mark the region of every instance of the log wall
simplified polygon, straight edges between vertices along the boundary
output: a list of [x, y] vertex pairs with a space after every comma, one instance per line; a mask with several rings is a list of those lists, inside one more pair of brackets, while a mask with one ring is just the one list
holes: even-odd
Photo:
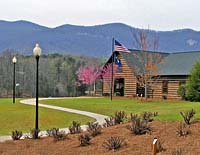
[[118, 57], [120, 58], [122, 65], [122, 72], [118, 73], [117, 74], [116, 78], [124, 78], [124, 96], [129, 97], [137, 96], [136, 95], [136, 89], [137, 85], [136, 82], [137, 84], [136, 78], [133, 73], [131, 69], [126, 62], [124, 58], [120, 55]]
[[179, 83], [181, 82], [177, 81], [169, 81], [168, 84], [168, 92], [167, 99], [181, 99], [181, 98], [177, 93], [178, 87], [179, 89]]
[[152, 87], [153, 91], [153, 95], [152, 93], [153, 98], [156, 98], [161, 99], [163, 94], [162, 93], [162, 81], [155, 81], [157, 82], [153, 83]]
[[[136, 78], [135, 78], [133, 73], [129, 66], [127, 64], [123, 57], [120, 55], [118, 55], [118, 56], [121, 61], [122, 66], [121, 71], [118, 71], [114, 76], [113, 87], [114, 85], [114, 83], [115, 79], [120, 78], [124, 78], [124, 96], [127, 97], [132, 97], [136, 95]], [[111, 78], [107, 79], [109, 78], [103, 78], [103, 94], [105, 95], [110, 94], [110, 90]], [[114, 88], [113, 89], [114, 91]], [[114, 95], [114, 92], [113, 93]]]
[[153, 87], [154, 92], [153, 90], [153, 97], [159, 99], [181, 99], [181, 98], [177, 93], [177, 91], [180, 85], [180, 81], [184, 81], [184, 79], [178, 80], [174, 79], [174, 80], [172, 79], [168, 80], [168, 91], [167, 93], [163, 93], [162, 86], [162, 81], [165, 79], [160, 79], [158, 82], [157, 80], [155, 84], [154, 82], [152, 89]]

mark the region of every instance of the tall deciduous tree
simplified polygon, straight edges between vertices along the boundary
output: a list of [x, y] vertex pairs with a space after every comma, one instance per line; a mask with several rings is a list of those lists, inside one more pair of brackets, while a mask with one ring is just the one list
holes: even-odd
[[158, 64], [161, 62], [162, 58], [161, 54], [157, 52], [158, 53], [154, 52], [158, 49], [158, 42], [159, 40], [157, 36], [155, 34], [154, 40], [151, 40], [148, 35], [148, 31], [139, 31], [137, 34], [133, 33], [134, 39], [134, 44], [136, 48], [141, 50], [135, 53], [134, 54], [137, 60], [137, 64], [134, 68], [134, 73], [137, 79], [138, 85], [145, 88], [145, 99], [147, 99], [148, 93], [148, 88], [152, 87], [153, 84], [152, 79], [153, 77], [154, 79], [154, 83], [158, 76], [158, 72], [159, 74], [158, 68]]

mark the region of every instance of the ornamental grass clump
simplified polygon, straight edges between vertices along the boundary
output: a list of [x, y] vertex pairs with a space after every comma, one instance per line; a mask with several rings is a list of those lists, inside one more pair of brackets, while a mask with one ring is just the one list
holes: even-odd
[[117, 111], [119, 112], [115, 112], [114, 119], [115, 125], [120, 124], [124, 122], [125, 122], [125, 121], [127, 118], [127, 116], [125, 112], [123, 111]]
[[124, 140], [124, 138], [118, 137], [119, 136], [113, 137], [111, 135], [111, 137], [104, 141], [102, 146], [106, 149], [109, 150], [113, 150], [114, 151], [119, 150], [122, 146], [126, 144]]
[[39, 139], [40, 138], [39, 135], [40, 130], [38, 129], [32, 129], [30, 133], [30, 137], [28, 138], [35, 139]]
[[192, 132], [189, 130], [190, 126], [182, 122], [180, 122], [176, 129], [176, 132], [179, 137], [184, 136], [186, 136]]
[[95, 122], [89, 122], [88, 125], [87, 130], [91, 135], [92, 136], [94, 137], [98, 135], [99, 134], [101, 134], [101, 128], [102, 130], [101, 124], [100, 126], [98, 122], [94, 123]]
[[123, 111], [117, 111], [119, 112], [115, 112], [115, 115], [108, 118], [105, 118], [105, 123], [103, 125], [104, 127], [108, 127], [123, 123], [124, 122], [127, 120], [127, 116], [125, 112]]
[[136, 135], [140, 135], [148, 133], [152, 130], [151, 129], [149, 125], [147, 120], [145, 120], [137, 115], [131, 113], [131, 117], [130, 119], [131, 123], [130, 121], [131, 124], [126, 127], [132, 132], [132, 133]]
[[20, 140], [20, 138], [21, 138], [23, 134], [22, 131], [14, 130], [16, 131], [12, 131], [12, 135], [11, 136], [14, 141], [16, 140]]
[[155, 113], [149, 112], [143, 112], [141, 115], [142, 119], [147, 120], [145, 121], [152, 122], [153, 120], [152, 116], [153, 117], [154, 117], [158, 116], [158, 112], [153, 112]]
[[92, 144], [90, 143], [91, 137], [89, 134], [83, 134], [79, 136], [78, 139], [80, 142], [80, 146], [86, 146]]
[[188, 125], [192, 122], [191, 121], [196, 113], [193, 109], [183, 112], [180, 112], [180, 113], [184, 120], [187, 125]]
[[65, 140], [67, 136], [65, 132], [66, 131], [59, 131], [59, 128], [52, 128], [47, 130], [47, 135], [54, 138], [55, 141]]
[[80, 123], [75, 121], [73, 121], [71, 126], [69, 126], [70, 135], [71, 134], [81, 133], [82, 130], [81, 129]]
[[105, 124], [104, 122], [103, 127], [108, 127], [116, 125], [115, 124], [115, 120], [112, 116], [108, 118], [105, 118]]

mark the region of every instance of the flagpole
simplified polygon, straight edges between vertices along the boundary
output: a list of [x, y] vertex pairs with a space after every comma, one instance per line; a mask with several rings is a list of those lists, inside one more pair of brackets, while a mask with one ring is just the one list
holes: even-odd
[[114, 72], [113, 69], [114, 55], [114, 42], [115, 40], [113, 36], [112, 41], [112, 71], [111, 75], [112, 73], [111, 78], [111, 82], [110, 95], [110, 99], [112, 102], [113, 94], [113, 80], [114, 82], [113, 78], [114, 80], [113, 76]]

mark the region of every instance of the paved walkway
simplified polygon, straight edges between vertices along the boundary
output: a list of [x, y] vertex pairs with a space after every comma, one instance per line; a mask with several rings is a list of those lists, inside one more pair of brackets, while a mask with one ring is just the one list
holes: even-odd
[[[94, 118], [95, 120], [96, 118], [96, 122], [98, 122], [101, 126], [105, 122], [105, 118], [109, 117], [104, 115], [103, 115], [90, 112], [89, 112], [78, 110], [67, 108], [60, 107], [58, 106], [53, 106], [44, 104], [40, 104], [39, 102], [39, 106], [41, 107], [57, 110], [73, 113], [83, 115]], [[20, 103], [24, 104], [31, 105], [35, 106], [35, 99], [27, 99], [25, 100], [21, 100]], [[11, 136], [0, 136], [0, 142], [6, 141], [7, 140], [11, 140]], [[62, 98], [41, 98], [38, 100], [43, 100], [60, 99], [64, 99]], [[46, 135], [46, 131], [41, 131], [40, 134], [40, 136], [44, 136]], [[87, 129], [87, 125], [83, 125], [83, 126], [80, 127], [85, 131]], [[64, 130], [67, 133], [69, 133], [69, 129], [67, 128], [63, 128], [60, 130]], [[24, 136], [28, 135], [25, 132]]]

